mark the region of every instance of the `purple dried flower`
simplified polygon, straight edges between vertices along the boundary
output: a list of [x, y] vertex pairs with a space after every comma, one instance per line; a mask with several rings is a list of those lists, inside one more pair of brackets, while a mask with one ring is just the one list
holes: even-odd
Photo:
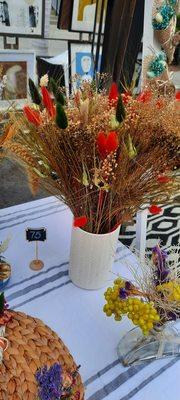
[[168, 315], [168, 319], [171, 320], [175, 320], [173, 321], [177, 320], [178, 317], [176, 313], [172, 312], [169, 312]]
[[124, 288], [120, 288], [119, 293], [119, 297], [122, 299], [126, 299], [128, 297], [128, 293], [127, 292]]
[[169, 272], [169, 271], [166, 265], [166, 260], [167, 256], [168, 256], [166, 251], [160, 249], [159, 245], [158, 245], [154, 247], [152, 251], [153, 253], [156, 257], [155, 262], [156, 267], [157, 265], [157, 270], [158, 284], [163, 282], [167, 279]]
[[9, 305], [5, 299], [4, 308], [7, 309], [9, 308]]
[[169, 274], [169, 270], [163, 270], [160, 274], [160, 278], [161, 282], [164, 282], [168, 276]]
[[125, 283], [125, 289], [127, 290], [131, 290], [132, 289], [132, 285], [131, 282], [127, 281]]
[[36, 372], [35, 377], [39, 386], [38, 395], [40, 400], [59, 400], [62, 394], [62, 389], [61, 391], [62, 385], [62, 369], [60, 365], [61, 364], [55, 363], [53, 366], [48, 369], [47, 370], [47, 366], [45, 366], [41, 369], [40, 369]]

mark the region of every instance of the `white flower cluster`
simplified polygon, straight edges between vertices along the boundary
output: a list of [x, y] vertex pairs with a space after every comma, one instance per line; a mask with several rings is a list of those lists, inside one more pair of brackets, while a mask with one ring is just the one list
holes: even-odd
[[47, 87], [49, 80], [48, 75], [46, 74], [42, 76], [40, 80], [40, 86], [43, 87], [43, 86]]

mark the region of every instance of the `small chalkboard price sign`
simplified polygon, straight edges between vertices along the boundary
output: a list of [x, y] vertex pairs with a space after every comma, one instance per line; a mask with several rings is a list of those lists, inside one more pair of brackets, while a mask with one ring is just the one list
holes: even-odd
[[46, 239], [46, 230], [45, 228], [35, 229], [28, 228], [26, 231], [26, 237], [27, 241], [31, 242], [34, 241], [45, 241]]
[[44, 265], [43, 261], [39, 260], [38, 253], [38, 242], [44, 242], [47, 238], [46, 228], [38, 228], [40, 229], [34, 228], [29, 228], [27, 229], [26, 230], [26, 240], [29, 242], [35, 242], [35, 260], [31, 261], [30, 266], [31, 269], [34, 270], [39, 270], [43, 268], [44, 266]]

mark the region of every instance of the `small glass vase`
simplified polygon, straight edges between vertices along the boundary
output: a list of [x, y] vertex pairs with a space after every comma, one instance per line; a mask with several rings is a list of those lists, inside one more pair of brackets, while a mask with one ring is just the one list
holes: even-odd
[[123, 337], [118, 345], [117, 351], [119, 359], [124, 366], [127, 366], [139, 364], [143, 362], [147, 362], [167, 357], [174, 357], [180, 356], [180, 321], [175, 322], [167, 323], [152, 330], [148, 336], [143, 336], [141, 329], [137, 327], [132, 329], [125, 335]]

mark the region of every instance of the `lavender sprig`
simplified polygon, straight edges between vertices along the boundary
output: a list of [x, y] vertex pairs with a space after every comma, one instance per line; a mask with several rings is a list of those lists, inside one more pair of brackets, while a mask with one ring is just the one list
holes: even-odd
[[55, 363], [53, 366], [48, 369], [47, 366], [43, 367], [43, 368], [38, 370], [35, 376], [36, 379], [39, 386], [38, 394], [39, 398], [39, 400], [60, 400], [62, 393], [62, 369], [60, 365], [61, 364]]
[[157, 285], [160, 283], [166, 282], [170, 271], [169, 270], [167, 267], [166, 263], [167, 253], [166, 251], [160, 249], [159, 245], [158, 245], [153, 248], [152, 252], [155, 257], [154, 262], [157, 268], [157, 276], [158, 280], [157, 281]]

